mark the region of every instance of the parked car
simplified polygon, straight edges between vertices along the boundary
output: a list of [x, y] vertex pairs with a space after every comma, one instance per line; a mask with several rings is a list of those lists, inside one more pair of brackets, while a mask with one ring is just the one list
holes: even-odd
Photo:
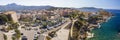
[[28, 37], [24, 36], [23, 35], [22, 40], [27, 40], [27, 38]]

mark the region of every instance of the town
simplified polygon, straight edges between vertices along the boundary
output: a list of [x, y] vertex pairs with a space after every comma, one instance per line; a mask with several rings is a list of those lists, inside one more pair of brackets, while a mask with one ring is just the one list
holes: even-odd
[[94, 33], [90, 32], [92, 31], [92, 29], [96, 28], [100, 28], [100, 24], [103, 22], [106, 22], [112, 15], [112, 14], [102, 9], [100, 9], [96, 12], [87, 12], [71, 8], [61, 8], [53, 7], [49, 9], [35, 10], [21, 10], [11, 11], [9, 10], [0, 12], [0, 40], [84, 40], [94, 37]]

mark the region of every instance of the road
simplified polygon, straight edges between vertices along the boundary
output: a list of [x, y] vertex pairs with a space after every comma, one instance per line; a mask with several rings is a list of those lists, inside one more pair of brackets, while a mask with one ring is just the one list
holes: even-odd
[[72, 22], [68, 19], [67, 18], [67, 22], [56, 28], [52, 28], [54, 29], [48, 31], [44, 33], [43, 34], [43, 35], [48, 36], [48, 33], [55, 31], [59, 29], [63, 29], [64, 28], [69, 24]]
[[61, 29], [56, 32], [57, 36], [51, 39], [54, 40], [68, 40], [69, 34], [69, 29], [65, 29], [65, 27], [69, 24], [65, 24], [67, 25], [64, 25]]

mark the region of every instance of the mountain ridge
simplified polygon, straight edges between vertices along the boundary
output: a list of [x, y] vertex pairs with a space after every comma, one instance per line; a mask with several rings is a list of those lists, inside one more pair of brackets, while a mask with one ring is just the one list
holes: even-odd
[[14, 3], [6, 5], [0, 5], [0, 11], [13, 10], [35, 10], [48, 9], [54, 7], [52, 6], [47, 6], [49, 5], [45, 6], [30, 6], [18, 5]]

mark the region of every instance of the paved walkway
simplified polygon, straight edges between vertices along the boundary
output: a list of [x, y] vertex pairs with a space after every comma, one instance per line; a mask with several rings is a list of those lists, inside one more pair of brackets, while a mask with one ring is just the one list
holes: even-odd
[[58, 35], [55, 37], [51, 39], [53, 40], [68, 40], [69, 32], [70, 31], [66, 29], [63, 29], [59, 30], [56, 34]]
[[11, 30], [7, 33], [4, 34], [7, 35], [7, 40], [12, 40], [12, 35], [15, 34], [14, 30]]
[[53, 40], [68, 40], [69, 32], [69, 30], [68, 29], [64, 29], [65, 27], [71, 23], [70, 19], [66, 24], [63, 24], [61, 29], [55, 33], [58, 35], [55, 37], [51, 39]]
[[0, 40], [4, 40], [4, 38], [2, 37], [4, 37], [2, 32], [0, 30]]
[[21, 33], [23, 33], [24, 37], [25, 35], [27, 39], [28, 37], [28, 40], [33, 40], [36, 33], [36, 31], [32, 30], [28, 31], [28, 30], [21, 29]]

